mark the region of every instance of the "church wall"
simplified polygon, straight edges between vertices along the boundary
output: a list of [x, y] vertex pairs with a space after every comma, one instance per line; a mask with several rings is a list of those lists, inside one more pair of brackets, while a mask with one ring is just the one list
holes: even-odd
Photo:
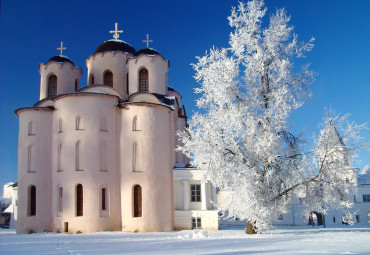
[[[83, 232], [81, 233], [109, 230], [119, 230], [118, 204], [116, 179], [117, 179], [116, 160], [116, 107], [117, 97], [85, 93], [61, 98], [55, 102], [56, 111], [53, 121], [54, 126], [53, 133], [53, 165], [52, 169], [53, 175], [53, 186], [52, 193], [53, 199], [52, 210], [54, 219], [54, 229], [61, 232], [65, 231], [64, 223], [68, 222], [68, 232], [72, 233]], [[76, 188], [79, 183], [83, 188], [83, 216], [77, 216], [76, 201]], [[101, 210], [101, 188], [107, 188], [107, 203], [105, 212]], [[59, 197], [58, 190], [59, 186], [63, 189], [62, 196], [62, 211], [58, 210]], [[58, 144], [62, 144], [61, 165], [58, 170]], [[105, 164], [102, 168], [101, 143], [105, 144]], [[80, 140], [78, 170], [76, 163], [76, 142]], [[77, 130], [76, 118], [81, 117], [80, 130]], [[62, 132], [60, 132], [59, 120], [62, 119]], [[101, 118], [105, 118], [105, 125], [101, 123]]]
[[76, 79], [80, 80], [82, 72], [81, 68], [77, 68], [68, 62], [60, 63], [53, 62], [49, 62], [45, 65], [40, 63], [39, 69], [41, 77], [40, 88], [40, 100], [46, 98], [48, 94], [48, 80], [51, 75], [57, 75], [57, 95], [74, 92], [75, 90], [75, 81]]
[[175, 206], [175, 210], [183, 210], [184, 208], [184, 184], [180, 181], [174, 180], [174, 188]]
[[140, 55], [137, 58], [129, 59], [127, 65], [129, 69], [129, 89], [130, 95], [139, 91], [139, 73], [141, 69], [146, 68], [149, 74], [149, 92], [165, 95], [167, 94], [166, 74], [168, 71], [168, 62], [164, 60], [158, 55], [154, 56]]
[[127, 54], [120, 52], [107, 52], [105, 53], [100, 53], [96, 54], [88, 59], [86, 63], [88, 70], [88, 81], [91, 74], [95, 75], [94, 76], [94, 84], [104, 84], [104, 75], [105, 71], [110, 70], [113, 74], [113, 86], [122, 96], [127, 97], [127, 73], [128, 71], [126, 63], [127, 59], [132, 54]]
[[[19, 129], [18, 162], [18, 204], [19, 208], [17, 218], [17, 233], [41, 232], [46, 230], [51, 231], [52, 227], [51, 206], [51, 175], [50, 171], [51, 167], [51, 148], [50, 144], [51, 138], [52, 112], [46, 108], [41, 110], [31, 109], [19, 112]], [[30, 199], [32, 186], [36, 187], [36, 209], [33, 216], [31, 212], [31, 203]], [[30, 131], [29, 122], [34, 122]]]
[[[164, 106], [142, 105], [138, 105], [130, 104], [121, 109], [122, 127], [120, 142], [121, 152], [121, 189], [122, 231], [137, 231], [141, 232], [152, 231], [169, 231], [173, 229], [173, 216], [174, 212], [173, 203], [173, 174], [172, 169], [173, 163], [173, 159], [167, 155], [172, 155], [172, 145], [171, 117], [170, 110]], [[135, 185], [140, 185], [142, 189], [142, 217], [134, 217], [134, 199], [133, 190]], [[138, 124], [137, 132], [132, 130], [132, 123], [135, 116], [137, 116]], [[137, 143], [136, 163], [133, 162], [134, 155], [133, 144]]]

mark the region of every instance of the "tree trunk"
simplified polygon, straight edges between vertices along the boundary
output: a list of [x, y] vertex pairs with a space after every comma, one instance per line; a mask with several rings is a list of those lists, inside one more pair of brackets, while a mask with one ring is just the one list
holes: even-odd
[[256, 229], [250, 221], [247, 221], [247, 224], [245, 232], [247, 234], [255, 234], [257, 233]]

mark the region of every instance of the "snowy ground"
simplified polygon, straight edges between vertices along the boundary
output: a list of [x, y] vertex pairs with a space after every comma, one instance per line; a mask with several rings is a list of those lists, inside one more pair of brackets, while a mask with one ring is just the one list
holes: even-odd
[[242, 228], [230, 228], [218, 231], [203, 231], [198, 233], [191, 231], [181, 231], [162, 233], [139, 233], [107, 232], [77, 235], [71, 234], [44, 233], [27, 235], [23, 234], [16, 235], [13, 229], [0, 229], [0, 255], [27, 254], [68, 254], [72, 255], [117, 254], [231, 254], [321, 254], [370, 254], [370, 227], [342, 228], [281, 227], [264, 234], [250, 236], [244, 234]]

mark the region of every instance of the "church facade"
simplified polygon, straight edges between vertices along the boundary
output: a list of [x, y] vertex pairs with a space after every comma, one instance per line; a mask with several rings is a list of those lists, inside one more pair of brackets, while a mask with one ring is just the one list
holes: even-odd
[[217, 195], [215, 188], [206, 182], [202, 182], [202, 171], [188, 167], [189, 159], [175, 149], [179, 142], [175, 132], [183, 130], [187, 124], [185, 108], [181, 103], [181, 95], [167, 84], [167, 75], [170, 64], [155, 49], [147, 48], [137, 51], [126, 42], [119, 40], [116, 28], [115, 39], [102, 43], [86, 61], [88, 81], [87, 86], [80, 88], [81, 68], [75, 66], [71, 59], [61, 54], [51, 58], [44, 64], [39, 65], [40, 77], [40, 99], [34, 106], [17, 109], [15, 113], [19, 118], [18, 181], [18, 200], [17, 233], [26, 233], [48, 231], [82, 233], [111, 230], [140, 232], [153, 231], [170, 231], [176, 229], [218, 229], [218, 214], [215, 204]]

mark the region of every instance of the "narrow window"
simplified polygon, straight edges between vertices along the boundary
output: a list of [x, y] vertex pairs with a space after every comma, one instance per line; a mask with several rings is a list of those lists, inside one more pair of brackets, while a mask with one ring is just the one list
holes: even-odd
[[62, 158], [62, 144], [60, 143], [58, 144], [57, 159], [57, 170], [58, 172], [62, 171], [62, 160], [61, 162]]
[[132, 130], [134, 131], [138, 131], [139, 130], [138, 125], [138, 117], [136, 116], [134, 116], [132, 126]]
[[105, 142], [101, 142], [99, 146], [99, 163], [100, 171], [104, 171], [103, 172], [107, 171], [107, 167], [106, 150], [106, 146]]
[[76, 119], [76, 130], [83, 130], [83, 118], [81, 116], [77, 116]]
[[77, 78], [75, 81], [75, 90], [76, 92], [79, 88], [79, 81]]
[[191, 202], [200, 202], [201, 200], [201, 185], [197, 184], [195, 185], [190, 185], [191, 187]]
[[30, 121], [28, 127], [28, 135], [31, 136], [35, 135], [35, 123], [34, 121]]
[[62, 120], [63, 119], [59, 118], [58, 123], [58, 132], [61, 133], [63, 132], [63, 124], [62, 126], [63, 122], [62, 124]]
[[63, 189], [62, 187], [58, 187], [58, 209], [57, 207], [58, 216], [61, 216], [61, 214], [63, 210]]
[[201, 218], [192, 218], [192, 229], [200, 229], [201, 227]]
[[132, 158], [132, 170], [133, 172], [138, 171], [139, 171], [137, 162], [138, 156], [138, 146], [136, 141], [133, 145]]
[[89, 84], [91, 85], [95, 84], [94, 77], [93, 73], [92, 75], [91, 73], [89, 79]]
[[142, 217], [142, 190], [140, 185], [136, 185], [134, 188], [134, 217]]
[[333, 218], [333, 223], [337, 222], [336, 221], [336, 218], [334, 216]]
[[79, 183], [76, 187], [76, 216], [83, 216], [83, 186], [80, 184]]
[[33, 168], [32, 170], [32, 161], [33, 147], [34, 146], [30, 145], [28, 147], [28, 155], [27, 170], [28, 172], [32, 172]]
[[140, 70], [139, 75], [139, 91], [143, 91], [144, 92], [149, 91], [149, 85], [148, 74], [148, 70], [144, 68], [145, 69]]
[[75, 153], [75, 165], [76, 171], [80, 171], [81, 170], [80, 167], [81, 169], [80, 165], [81, 161], [80, 163], [80, 150], [81, 144], [80, 146], [81, 142], [79, 141], [76, 142]]
[[126, 88], [127, 92], [126, 90], [128, 96], [129, 94], [129, 73], [127, 73], [126, 78], [126, 82], [127, 86]]
[[356, 223], [359, 223], [360, 221], [360, 216], [358, 215], [356, 215]]
[[105, 119], [105, 117], [101, 117], [100, 120], [100, 131], [107, 131], [106, 117]]
[[106, 71], [104, 74], [104, 85], [108, 86], [113, 87], [113, 73], [110, 71]]
[[101, 208], [104, 212], [106, 209], [106, 188], [102, 188], [101, 191], [101, 198], [102, 196], [101, 204]]
[[35, 216], [36, 214], [36, 188], [33, 184], [29, 189], [29, 206], [28, 215], [31, 216]]
[[368, 214], [368, 223], [370, 223], [370, 211]]
[[48, 80], [48, 97], [52, 97], [57, 95], [57, 76], [55, 75], [51, 75]]

